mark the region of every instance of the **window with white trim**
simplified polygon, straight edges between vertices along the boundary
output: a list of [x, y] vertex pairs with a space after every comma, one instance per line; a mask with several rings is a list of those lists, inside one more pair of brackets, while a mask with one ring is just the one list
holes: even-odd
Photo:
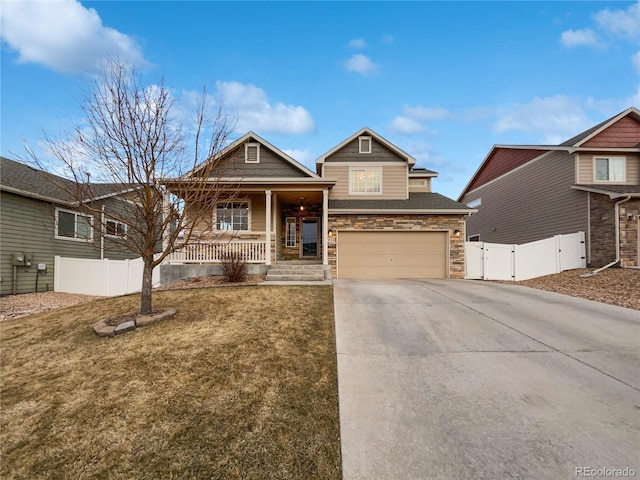
[[260, 143], [245, 143], [245, 163], [260, 163]]
[[296, 247], [296, 217], [286, 217], [285, 246], [288, 247]]
[[409, 179], [409, 186], [412, 187], [427, 187], [427, 180], [425, 179]]
[[359, 153], [362, 153], [367, 154], [371, 153], [371, 146], [372, 140], [370, 136], [360, 136], [359, 138], [358, 136], [359, 146]]
[[60, 209], [56, 209], [56, 225], [55, 238], [86, 241], [86, 240], [93, 241], [93, 217], [89, 216], [73, 211]]
[[110, 219], [105, 219], [105, 235], [109, 236], [122, 238], [126, 238], [127, 230], [127, 225], [119, 221]]
[[216, 218], [215, 220], [216, 230], [225, 231], [249, 231], [249, 204], [246, 202], [221, 202], [216, 205]]
[[594, 157], [594, 180], [597, 182], [626, 182], [626, 157]]
[[381, 168], [354, 168], [350, 170], [350, 193], [355, 194], [377, 194], [381, 193], [381, 179], [382, 173]]
[[481, 198], [478, 198], [467, 203], [467, 205], [469, 208], [473, 208], [477, 207], [481, 205]]

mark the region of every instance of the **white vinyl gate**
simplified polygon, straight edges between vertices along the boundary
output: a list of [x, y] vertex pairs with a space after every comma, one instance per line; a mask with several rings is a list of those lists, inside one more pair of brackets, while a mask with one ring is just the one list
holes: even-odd
[[486, 243], [487, 242], [465, 242], [465, 278], [470, 279], [501, 280], [519, 281], [560, 272], [566, 270], [586, 267], [585, 242], [584, 232], [578, 232], [573, 234], [559, 235], [534, 242], [519, 245]]

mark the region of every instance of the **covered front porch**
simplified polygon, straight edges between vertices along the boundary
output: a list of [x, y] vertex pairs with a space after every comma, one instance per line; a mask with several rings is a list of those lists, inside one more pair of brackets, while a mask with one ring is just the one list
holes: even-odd
[[165, 264], [175, 265], [184, 264], [219, 264], [232, 253], [238, 255], [249, 265], [264, 265], [301, 260], [328, 265], [328, 199], [331, 183], [315, 180], [316, 185], [308, 185], [308, 179], [305, 185], [293, 185], [245, 186], [227, 198], [221, 199], [210, 212], [194, 208], [206, 221], [201, 229], [196, 232], [196, 239], [182, 244], [165, 260]]

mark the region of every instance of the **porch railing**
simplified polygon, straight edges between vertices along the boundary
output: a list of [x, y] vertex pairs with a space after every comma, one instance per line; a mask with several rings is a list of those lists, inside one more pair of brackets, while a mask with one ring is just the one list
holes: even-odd
[[167, 257], [167, 263], [219, 263], [227, 256], [231, 254], [238, 254], [248, 263], [264, 263], [266, 260], [266, 242], [263, 240], [237, 240], [233, 241], [200, 242], [184, 245]]

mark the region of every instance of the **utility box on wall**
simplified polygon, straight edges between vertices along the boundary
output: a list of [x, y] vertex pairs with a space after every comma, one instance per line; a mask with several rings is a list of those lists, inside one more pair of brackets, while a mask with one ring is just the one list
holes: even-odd
[[31, 265], [33, 255], [29, 253], [16, 253], [12, 254], [12, 266], [23, 266], [30, 267]]

